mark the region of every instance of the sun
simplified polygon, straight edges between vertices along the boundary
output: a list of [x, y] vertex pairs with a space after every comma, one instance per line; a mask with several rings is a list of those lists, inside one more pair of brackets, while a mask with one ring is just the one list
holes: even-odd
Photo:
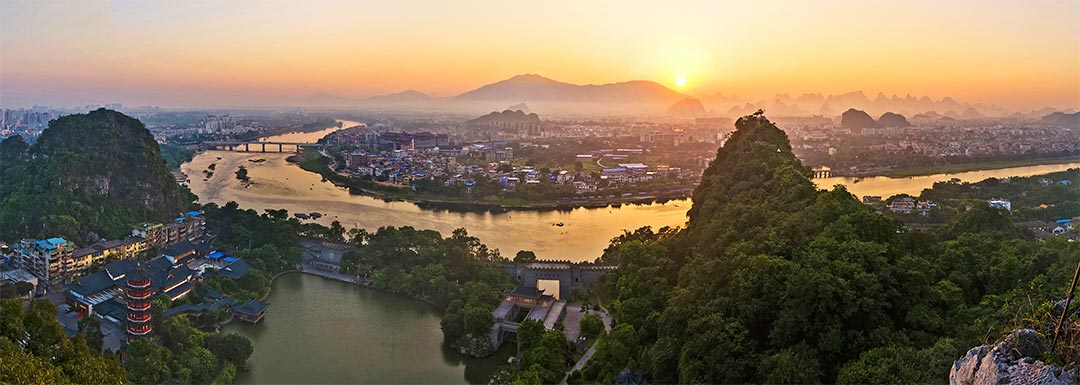
[[687, 82], [687, 79], [685, 75], [678, 75], [675, 80], [676, 85], [681, 88], [685, 86]]

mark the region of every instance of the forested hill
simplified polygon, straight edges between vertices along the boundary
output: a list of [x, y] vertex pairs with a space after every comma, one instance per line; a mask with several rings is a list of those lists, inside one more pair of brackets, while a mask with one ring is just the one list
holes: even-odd
[[64, 116], [52, 121], [33, 146], [27, 146], [20, 136], [8, 138], [0, 146], [0, 175], [2, 179], [0, 190], [0, 238], [63, 236], [78, 240], [91, 231], [110, 238], [120, 238], [130, 230], [130, 226], [140, 221], [163, 221], [184, 210], [187, 205], [174, 178], [169, 172], [153, 137], [140, 121], [115, 111], [100, 109], [88, 113]]
[[[875, 212], [841, 187], [816, 191], [806, 167], [793, 155], [785, 134], [760, 113], [738, 119], [734, 135], [718, 152], [694, 194], [688, 227], [682, 230], [641, 228], [613, 240], [601, 259], [620, 266], [593, 289], [607, 302], [618, 326], [596, 343], [596, 354], [571, 383], [610, 383], [624, 367], [641, 373], [653, 383], [945, 383], [951, 363], [971, 347], [994, 340], [1016, 327], [1030, 327], [1047, 333], [1049, 304], [1063, 296], [1080, 256], [1080, 246], [1056, 238], [1039, 244], [1012, 226], [1008, 213], [977, 203], [955, 217], [949, 225], [926, 232], [909, 231], [898, 222]], [[1076, 355], [1057, 357], [1062, 361], [1076, 361]]]

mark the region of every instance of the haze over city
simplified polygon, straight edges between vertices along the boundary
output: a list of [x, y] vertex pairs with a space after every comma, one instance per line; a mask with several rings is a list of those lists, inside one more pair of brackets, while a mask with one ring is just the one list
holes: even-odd
[[447, 2], [231, 1], [152, 2], [126, 1], [47, 2], [6, 0], [1, 6], [0, 104], [7, 106], [62, 105], [115, 102], [168, 107], [247, 107], [316, 104], [319, 96], [353, 99], [414, 89], [436, 97], [448, 97], [519, 74], [533, 73], [573, 84], [599, 84], [651, 79], [688, 96], [705, 97], [715, 93], [767, 99], [775, 94], [838, 93], [861, 90], [871, 97], [876, 93], [953, 98], [973, 103], [997, 104], [1010, 109], [1065, 108], [1080, 105], [1080, 57], [1078, 3], [1069, 1], [829, 2], [678, 2], [649, 3], [556, 1], [533, 4], [475, 1]]
[[1080, 381], [1080, 197], [1080, 0], [734, 1], [242, 0], [0, 0], [0, 384], [470, 384], [474, 385], [841, 384], [1074, 385]]

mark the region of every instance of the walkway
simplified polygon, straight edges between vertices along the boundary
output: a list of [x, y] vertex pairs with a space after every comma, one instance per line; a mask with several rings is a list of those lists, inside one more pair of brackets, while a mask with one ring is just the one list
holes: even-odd
[[337, 273], [321, 270], [303, 264], [299, 267], [301, 272], [326, 278], [351, 283], [359, 283], [359, 278], [354, 275], [350, 275], [341, 273]]
[[592, 345], [582, 356], [578, 361], [566, 374], [560, 383], [560, 385], [567, 385], [567, 380], [570, 374], [574, 372], [582, 369], [595, 353], [595, 344]]

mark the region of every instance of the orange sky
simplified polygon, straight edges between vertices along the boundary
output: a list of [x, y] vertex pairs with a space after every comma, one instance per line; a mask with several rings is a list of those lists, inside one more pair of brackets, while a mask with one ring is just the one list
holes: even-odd
[[[692, 95], [719, 93], [760, 96], [778, 93], [864, 91], [944, 97], [1016, 107], [1080, 107], [1080, 2], [1072, 1], [936, 1], [700, 2], [543, 1], [302, 1], [138, 1], [28, 2], [5, 0], [0, 5], [0, 105], [100, 103], [151, 104], [166, 106], [251, 106], [279, 104], [318, 92], [355, 97], [413, 89], [445, 97], [521, 73], [535, 73], [571, 83], [604, 83], [638, 79], [654, 80]], [[686, 87], [676, 88], [678, 77], [686, 78]]]

